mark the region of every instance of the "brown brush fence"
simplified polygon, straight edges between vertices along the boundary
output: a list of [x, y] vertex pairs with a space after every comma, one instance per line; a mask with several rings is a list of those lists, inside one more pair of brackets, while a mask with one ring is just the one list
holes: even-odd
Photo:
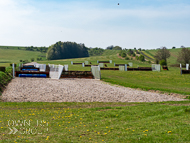
[[94, 77], [91, 71], [63, 71], [61, 77], [59, 78], [82, 78], [93, 79]]
[[81, 64], [82, 66], [82, 63], [73, 63], [73, 65], [77, 65]]
[[150, 67], [140, 67], [136, 68], [127, 68], [127, 71], [152, 71], [152, 68]]
[[190, 70], [182, 70], [182, 74], [190, 74]]
[[[125, 64], [115, 64], [115, 66], [125, 66]], [[129, 66], [129, 64], [126, 65]]]
[[97, 66], [99, 65], [85, 65], [85, 67]]
[[100, 68], [100, 70], [119, 70], [119, 68]]
[[110, 63], [110, 61], [98, 61], [98, 63]]
[[168, 67], [166, 66], [162, 66], [163, 70], [168, 70]]

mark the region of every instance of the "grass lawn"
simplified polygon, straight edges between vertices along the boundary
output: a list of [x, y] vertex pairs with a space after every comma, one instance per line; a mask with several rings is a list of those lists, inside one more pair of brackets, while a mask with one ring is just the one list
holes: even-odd
[[19, 63], [20, 60], [29, 60], [30, 62], [31, 58], [35, 58], [35, 61], [37, 57], [41, 56], [45, 56], [45, 53], [43, 53], [35, 51], [27, 51], [15, 49], [1, 49], [0, 47], [0, 66], [9, 66], [11, 62], [12, 63]]
[[[51, 143], [76, 142], [124, 142], [190, 142], [190, 128], [189, 130], [190, 123], [190, 106], [190, 101], [184, 101], [182, 102], [172, 102], [150, 103], [29, 103], [31, 102], [23, 103], [0, 103], [0, 142], [6, 143], [15, 142], [19, 143], [22, 142], [36, 142], [40, 143], [49, 142]], [[14, 126], [19, 132], [8, 134], [12, 131], [9, 128], [13, 129]]]

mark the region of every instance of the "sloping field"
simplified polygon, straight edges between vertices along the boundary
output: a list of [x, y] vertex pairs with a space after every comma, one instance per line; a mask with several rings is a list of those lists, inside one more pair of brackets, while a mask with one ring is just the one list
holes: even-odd
[[21, 50], [15, 49], [4, 49], [0, 48], [0, 66], [9, 66], [9, 63], [19, 63], [20, 60], [29, 60], [30, 62], [31, 58], [35, 58], [35, 59], [40, 56], [45, 56], [45, 54], [40, 52], [28, 51]]
[[[169, 49], [171, 55], [169, 59], [168, 57], [168, 65], [176, 64], [177, 60], [178, 52], [182, 51], [181, 50], [181, 48], [178, 48], [174, 49]], [[158, 50], [147, 50], [148, 52], [149, 53], [153, 55], [155, 55]], [[189, 48], [190, 50], [190, 47]]]

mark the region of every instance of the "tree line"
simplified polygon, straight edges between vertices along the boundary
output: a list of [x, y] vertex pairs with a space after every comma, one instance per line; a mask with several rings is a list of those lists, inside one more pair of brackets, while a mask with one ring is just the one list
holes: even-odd
[[86, 46], [83, 44], [78, 44], [74, 42], [62, 42], [60, 41], [54, 44], [49, 47], [47, 53], [46, 52], [46, 57], [48, 60], [65, 59], [74, 58], [89, 57], [88, 51]]

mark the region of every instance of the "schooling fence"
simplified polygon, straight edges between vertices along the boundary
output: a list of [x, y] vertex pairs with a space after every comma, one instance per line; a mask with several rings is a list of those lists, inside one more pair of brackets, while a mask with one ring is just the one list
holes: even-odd
[[63, 66], [61, 65], [50, 65], [52, 64], [49, 65], [50, 69], [50, 78], [53, 79], [60, 79], [63, 69]]
[[62, 71], [61, 77], [59, 78], [84, 78], [93, 79], [94, 77], [91, 71]]

